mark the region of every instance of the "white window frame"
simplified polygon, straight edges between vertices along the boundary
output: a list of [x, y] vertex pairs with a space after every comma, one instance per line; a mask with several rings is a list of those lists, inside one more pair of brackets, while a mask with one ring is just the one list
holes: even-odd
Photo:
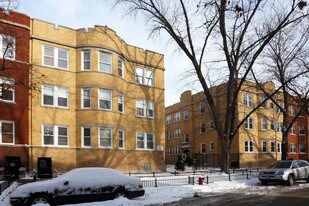
[[[99, 88], [98, 91], [98, 109], [102, 110], [106, 110], [111, 111], [112, 109], [113, 101], [112, 103], [113, 98], [113, 94], [112, 90], [108, 89]], [[108, 103], [110, 103], [106, 105], [110, 107], [105, 108], [103, 106], [102, 108], [100, 102], [102, 101]]]
[[[15, 122], [13, 121], [0, 120], [0, 145], [14, 145], [15, 143]], [[9, 143], [7, 143], [3, 142], [3, 138], [2, 129], [3, 126], [2, 125], [3, 123], [10, 124], [12, 124], [12, 133], [8, 133], [12, 135], [12, 138], [13, 142]]]
[[[84, 109], [90, 109], [91, 107], [91, 88], [81, 88], [81, 108]], [[89, 99], [89, 103], [89, 107], [85, 107], [84, 103], [84, 99], [85, 100], [87, 100]], [[85, 97], [85, 90], [89, 91], [89, 98], [87, 98], [87, 99]]]
[[175, 154], [180, 154], [180, 146], [175, 146]]
[[171, 147], [166, 147], [166, 155], [171, 155], [173, 153], [171, 151]]
[[275, 123], [275, 119], [273, 117], [270, 121], [270, 129], [275, 131], [276, 129]]
[[254, 151], [254, 144], [253, 140], [245, 140], [245, 146], [244, 144], [245, 148], [245, 153], [253, 153]]
[[203, 122], [201, 123], [200, 124], [200, 134], [202, 134], [206, 133], [206, 124], [207, 123]]
[[166, 131], [166, 139], [169, 140], [171, 139], [171, 132], [170, 131]]
[[167, 115], [166, 118], [166, 122], [167, 126], [169, 124], [171, 124], [171, 115]]
[[214, 152], [215, 148], [214, 142], [210, 142], [209, 145], [210, 151], [209, 149], [210, 152]]
[[[118, 112], [120, 113], [124, 113], [125, 111], [124, 112], [125, 106], [124, 108], [125, 104], [125, 97], [123, 93], [118, 93]], [[120, 109], [121, 107], [121, 111]]]
[[289, 111], [289, 116], [294, 116], [295, 114], [295, 109], [294, 105], [290, 105], [288, 109]]
[[277, 142], [277, 152], [280, 153], [282, 152], [282, 146], [281, 142]]
[[277, 131], [278, 133], [282, 133], [282, 131], [283, 123], [281, 122], [277, 122]]
[[[146, 100], [138, 99], [136, 101], [136, 115], [137, 117], [150, 118], [154, 118], [154, 102], [150, 100]], [[153, 112], [150, 112], [151, 111]]]
[[181, 136], [181, 130], [178, 128], [174, 130], [174, 138], [180, 138]]
[[263, 117], [262, 119], [261, 117], [261, 130], [268, 130], [268, 121], [267, 117]]
[[[42, 146], [45, 146], [50, 147], [48, 146], [55, 147], [69, 147], [70, 137], [69, 127], [68, 126], [60, 125], [44, 124], [42, 124]], [[53, 129], [53, 144], [45, 144], [44, 138], [45, 134], [45, 126], [52, 127]], [[67, 130], [67, 145], [59, 145], [59, 139], [60, 135], [59, 134], [59, 128], [66, 128]], [[51, 136], [50, 134], [49, 136]]]
[[[92, 144], [92, 130], [91, 126], [83, 126], [82, 128], [81, 126], [82, 141], [82, 147], [84, 147], [91, 148]], [[85, 129], [89, 129], [90, 131], [90, 136], [85, 136]], [[90, 140], [90, 145], [85, 145], [85, 138], [89, 138]]]
[[267, 153], [268, 151], [268, 141], [262, 141], [262, 153]]
[[[15, 37], [6, 35], [0, 35], [0, 58], [2, 59], [15, 60], [16, 56], [16, 41]], [[8, 40], [9, 43], [5, 46], [4, 43], [5, 40]]]
[[[68, 87], [51, 85], [47, 84], [43, 84], [42, 87], [42, 103], [41, 101], [42, 106], [49, 107], [65, 108], [69, 108], [69, 89]], [[52, 96], [53, 100], [53, 104], [46, 104], [44, 103], [44, 99], [45, 95], [48, 96]], [[66, 99], [66, 106], [60, 106], [58, 100], [60, 98]], [[50, 95], [51, 94], [46, 93], [48, 87], [52, 88], [52, 94]]]
[[[82, 71], [91, 71], [91, 61], [92, 63], [91, 58], [91, 50], [89, 49], [84, 49], [86, 50], [82, 50], [81, 54], [82, 52], [81, 59]], [[89, 54], [89, 59], [85, 59], [85, 53]], [[86, 63], [89, 64], [89, 69], [85, 69], [85, 65]]]
[[253, 105], [253, 98], [251, 94], [243, 94], [244, 100], [244, 105], [250, 107], [254, 106]]
[[[103, 51], [99, 51], [98, 54], [98, 71], [111, 74], [113, 73], [112, 69], [113, 71], [112, 63], [113, 55], [110, 53]], [[104, 57], [106, 57], [110, 58], [110, 61], [106, 61], [102, 60], [101, 62], [101, 56], [104, 60]], [[109, 69], [104, 68], [104, 66], [107, 66]]]
[[[112, 128], [106, 127], [98, 127], [98, 144], [99, 148], [112, 148], [113, 146], [113, 133]], [[101, 137], [101, 130], [108, 130], [110, 135], [109, 137]], [[108, 139], [110, 142], [110, 144], [108, 145], [101, 145], [101, 139], [104, 140], [104, 139]]]
[[189, 118], [189, 111], [188, 110], [184, 110], [183, 114], [184, 118], [184, 120], [188, 120]]
[[154, 71], [151, 69], [144, 68], [140, 67], [136, 67], [136, 83], [142, 85], [153, 87], [154, 85]]
[[244, 128], [247, 130], [253, 130], [254, 128], [254, 119], [249, 116], [250, 117], [247, 117], [244, 123]]
[[[55, 46], [46, 45], [42, 45], [42, 65], [44, 66], [61, 69], [64, 70], [69, 70], [69, 51], [68, 49], [53, 47]], [[54, 55], [50, 56], [45, 55], [45, 48], [49, 48], [53, 50], [53, 54]], [[53, 61], [52, 65], [46, 64], [45, 61], [45, 57], [52, 58], [53, 60]], [[61, 51], [66, 53], [66, 59], [61, 59], [59, 56], [59, 52]], [[60, 67], [59, 65], [60, 61], [66, 61], [66, 67]]]
[[276, 152], [276, 146], [275, 141], [271, 141], [271, 145], [270, 149], [271, 147], [271, 152], [274, 153]]
[[299, 135], [303, 136], [304, 135], [306, 134], [305, 129], [305, 125], [299, 125]]
[[[125, 130], [123, 129], [118, 129], [118, 145], [119, 149], [125, 149]], [[122, 148], [120, 145], [122, 141]]]
[[124, 64], [124, 59], [120, 57], [118, 57], [118, 68], [117, 73], [119, 77], [124, 78], [124, 73], [125, 69]]
[[[138, 132], [136, 134], [136, 149], [139, 150], [155, 150], [155, 137], [154, 133]], [[154, 148], [148, 148], [148, 144], [147, 135], [152, 135], [152, 142], [151, 140], [153, 147]], [[143, 147], [139, 147], [138, 145], [139, 141], [141, 144], [141, 142], [143, 143]], [[142, 140], [140, 139], [141, 140], [137, 139], [140, 137], [144, 138]]]
[[189, 143], [190, 139], [189, 134], [184, 134], [184, 143]]
[[[265, 94], [261, 94], [263, 95], [260, 95], [260, 103], [261, 103], [266, 99], [267, 99], [266, 95]], [[266, 100], [263, 104], [262, 103], [260, 107], [263, 108], [267, 108], [267, 102]]]
[[180, 122], [181, 118], [181, 116], [180, 112], [176, 112], [174, 115], [174, 120], [175, 124], [176, 122]]
[[306, 147], [305, 143], [299, 143], [299, 153], [304, 154], [302, 153], [306, 153]]
[[[13, 79], [3, 78], [5, 77], [0, 77], [0, 102], [6, 102], [11, 103], [15, 102], [15, 85], [14, 85], [15, 83]], [[4, 92], [11, 92], [12, 94], [12, 98], [11, 100], [7, 99], [3, 99], [2, 94], [3, 96], [3, 91], [4, 89]], [[8, 87], [3, 89], [4, 88], [3, 87], [3, 86]]]
[[204, 102], [200, 102], [199, 105], [199, 113], [201, 114], [205, 114], [206, 110], [206, 103]]
[[295, 124], [293, 124], [293, 125], [290, 129], [290, 135], [296, 135], [296, 131]]
[[296, 144], [294, 143], [290, 143], [290, 153], [296, 153]]
[[206, 143], [200, 143], [200, 154], [206, 154], [207, 150], [206, 149]]

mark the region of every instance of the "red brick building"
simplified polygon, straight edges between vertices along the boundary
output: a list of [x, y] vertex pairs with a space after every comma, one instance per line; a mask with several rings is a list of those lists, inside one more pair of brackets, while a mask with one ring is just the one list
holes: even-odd
[[14, 174], [17, 172], [20, 165], [28, 166], [29, 156], [28, 150], [29, 140], [28, 136], [29, 132], [29, 80], [29, 57], [30, 27], [30, 19], [27, 15], [15, 12], [5, 13], [7, 12], [0, 11], [0, 92], [0, 172], [8, 174]]

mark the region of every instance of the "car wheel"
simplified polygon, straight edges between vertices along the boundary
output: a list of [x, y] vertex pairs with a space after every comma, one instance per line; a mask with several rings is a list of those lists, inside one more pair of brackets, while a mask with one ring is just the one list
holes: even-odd
[[294, 183], [294, 177], [291, 173], [288, 177], [287, 184], [288, 186], [292, 186]]
[[268, 183], [268, 182], [264, 180], [262, 181], [261, 182], [262, 185], [267, 185]]
[[306, 177], [306, 182], [309, 183], [309, 174], [307, 178]]
[[123, 191], [119, 191], [115, 192], [115, 194], [113, 195], [113, 199], [115, 199], [121, 197], [128, 198], [126, 193]]
[[49, 197], [45, 195], [41, 194], [43, 195], [36, 195], [32, 198], [31, 203], [31, 205], [40, 204], [40, 203], [42, 204], [46, 204], [53, 205]]

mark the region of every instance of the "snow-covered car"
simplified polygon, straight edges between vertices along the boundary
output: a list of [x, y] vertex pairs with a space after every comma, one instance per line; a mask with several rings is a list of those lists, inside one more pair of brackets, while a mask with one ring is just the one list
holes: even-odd
[[50, 180], [34, 182], [21, 185], [13, 191], [10, 197], [10, 201], [13, 206], [30, 205], [40, 203], [46, 203], [51, 205], [72, 204], [77, 203], [110, 200], [119, 197], [133, 198], [143, 196], [145, 192], [141, 180], [134, 177], [130, 177], [110, 168], [100, 168], [90, 167], [88, 168], [80, 168], [74, 169], [55, 178]]
[[301, 160], [283, 160], [281, 161], [277, 161], [272, 164], [267, 168], [259, 171], [258, 179], [261, 181], [262, 185], [267, 185], [269, 181], [270, 182], [283, 182], [290, 186], [294, 184], [295, 181], [300, 180], [305, 180], [309, 183], [309, 164], [307, 161]]

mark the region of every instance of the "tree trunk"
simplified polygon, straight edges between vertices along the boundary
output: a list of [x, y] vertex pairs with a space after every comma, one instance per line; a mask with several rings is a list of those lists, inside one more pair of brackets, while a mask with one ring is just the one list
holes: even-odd
[[223, 137], [225, 138], [221, 138], [225, 140], [220, 142], [221, 152], [221, 162], [220, 160], [221, 171], [227, 173], [225, 174], [229, 174], [229, 161], [230, 159], [229, 148], [228, 144], [226, 140], [226, 137]]
[[288, 134], [285, 132], [283, 132], [282, 136], [282, 140], [281, 147], [282, 145], [282, 149], [281, 153], [282, 151], [281, 158], [282, 160], [286, 160], [287, 158], [288, 146], [288, 142], [287, 138]]

